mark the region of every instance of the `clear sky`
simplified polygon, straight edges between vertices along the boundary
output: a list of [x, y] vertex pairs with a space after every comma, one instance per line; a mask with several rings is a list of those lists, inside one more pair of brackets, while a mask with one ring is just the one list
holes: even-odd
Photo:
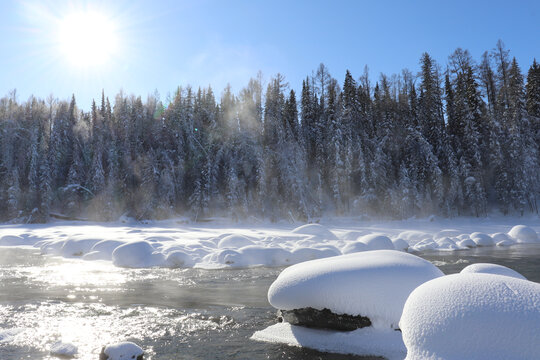
[[261, 69], [266, 80], [279, 71], [285, 76], [292, 88], [299, 89], [302, 80], [323, 61], [341, 84], [346, 69], [350, 69], [354, 77], [360, 76], [365, 65], [369, 66], [372, 79], [376, 79], [382, 71], [387, 74], [398, 73], [405, 67], [417, 73], [420, 55], [426, 50], [444, 67], [448, 56], [458, 47], [468, 49], [477, 61], [484, 51], [494, 48], [498, 39], [502, 39], [525, 73], [535, 57], [540, 59], [540, 0], [488, 1], [359, 1], [280, 1], [138, 0], [106, 1], [0, 0], [0, 97], [16, 87], [19, 101], [26, 100], [31, 94], [44, 99], [51, 93], [59, 99], [67, 99], [74, 93], [80, 106], [87, 110], [92, 98], [100, 98], [102, 87], [111, 99], [121, 89], [128, 94], [145, 96], [157, 90], [163, 100], [180, 85], [190, 84], [194, 87], [211, 85], [218, 96], [228, 82], [236, 93]]

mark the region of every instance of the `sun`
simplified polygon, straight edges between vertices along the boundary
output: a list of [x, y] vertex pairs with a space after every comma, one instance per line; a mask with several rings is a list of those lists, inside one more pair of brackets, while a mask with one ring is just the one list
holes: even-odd
[[79, 67], [95, 67], [109, 63], [115, 54], [118, 44], [117, 30], [111, 20], [99, 12], [87, 11], [70, 14], [66, 16], [59, 22], [58, 33], [58, 41], [61, 54], [67, 61], [71, 65]]

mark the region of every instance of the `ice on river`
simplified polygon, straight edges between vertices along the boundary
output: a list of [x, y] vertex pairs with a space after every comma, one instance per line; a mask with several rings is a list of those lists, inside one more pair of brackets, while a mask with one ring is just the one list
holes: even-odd
[[323, 219], [320, 224], [258, 223], [231, 223], [219, 219], [205, 224], [189, 223], [180, 223], [173, 220], [142, 223], [130, 222], [128, 227], [125, 223], [52, 222], [44, 225], [0, 225], [0, 246], [30, 246], [39, 248], [43, 254], [83, 259], [90, 261], [100, 260], [109, 261], [118, 266], [135, 268], [146, 267], [190, 267], [210, 269], [262, 266], [286, 266], [309, 260], [373, 250], [390, 249], [412, 252], [437, 251], [455, 251], [486, 246], [510, 246], [517, 243], [540, 243], [538, 235], [540, 228], [537, 218], [504, 218], [488, 219], [418, 220], [372, 222], [353, 218]]

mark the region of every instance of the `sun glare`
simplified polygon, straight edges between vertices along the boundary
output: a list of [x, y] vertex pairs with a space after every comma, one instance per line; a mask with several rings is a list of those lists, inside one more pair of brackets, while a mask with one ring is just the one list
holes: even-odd
[[109, 19], [102, 14], [95, 12], [81, 12], [68, 15], [60, 22], [59, 31], [59, 44], [62, 54], [68, 61], [71, 65], [79, 67], [92, 67], [107, 64], [111, 59], [115, 53], [118, 41], [115, 26]]

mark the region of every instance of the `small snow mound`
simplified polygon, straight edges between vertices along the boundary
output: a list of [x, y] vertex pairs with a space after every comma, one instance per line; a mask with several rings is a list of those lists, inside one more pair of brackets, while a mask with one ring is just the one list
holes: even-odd
[[407, 230], [409, 231], [404, 231], [399, 234], [398, 237], [403, 239], [408, 242], [408, 243], [413, 245], [424, 240], [432, 240], [432, 236], [431, 235], [424, 232], [411, 230]]
[[112, 256], [113, 264], [120, 267], [137, 268], [159, 266], [164, 263], [164, 255], [155, 251], [151, 244], [145, 241], [136, 241], [134, 242], [126, 243], [118, 247], [113, 251]]
[[392, 239], [392, 243], [393, 243], [395, 249], [401, 251], [406, 251], [409, 247], [409, 245], [404, 239], [398, 238], [394, 239]]
[[143, 359], [144, 352], [139, 346], [134, 343], [130, 342], [122, 342], [115, 344], [109, 345], [103, 348], [101, 356], [100, 354], [100, 360], [102, 357], [106, 360], [128, 360], [126, 359], [135, 360], [139, 360]]
[[365, 243], [370, 250], [394, 250], [395, 248], [390, 238], [384, 235], [376, 234], [366, 235], [361, 237], [358, 241]]
[[459, 249], [459, 247], [454, 240], [448, 237], [444, 237], [437, 240], [436, 241], [439, 250], [455, 250]]
[[338, 255], [334, 250], [330, 249], [321, 249], [306, 247], [299, 247], [301, 248], [296, 248], [291, 252], [292, 260], [295, 263], [324, 258], [331, 257]]
[[97, 243], [92, 247], [91, 251], [83, 256], [83, 260], [112, 260], [112, 252], [118, 247], [124, 244], [126, 242], [115, 240], [102, 240]]
[[15, 235], [5, 235], [0, 238], [0, 246], [14, 246], [31, 245], [35, 242], [31, 240], [30, 239]]
[[351, 242], [347, 244], [343, 247], [341, 252], [344, 254], [356, 253], [357, 252], [368, 251], [369, 249], [368, 245], [366, 243], [359, 241], [355, 241], [357, 242]]
[[91, 251], [92, 247], [97, 243], [101, 241], [101, 239], [73, 239], [69, 239], [65, 241], [59, 253], [64, 257], [80, 257], [87, 253]]
[[406, 301], [400, 323], [404, 342], [407, 348], [407, 360], [442, 359], [479, 359], [483, 360], [524, 359], [537, 359], [540, 350], [540, 284], [507, 276], [474, 273], [448, 275], [426, 282], [414, 290]]
[[534, 243], [539, 241], [538, 234], [531, 228], [527, 226], [523, 225], [516, 225], [507, 233], [519, 243]]
[[475, 232], [470, 235], [470, 237], [476, 244], [476, 245], [480, 247], [485, 246], [492, 246], [495, 244], [492, 238], [488, 235], [484, 233], [479, 232]]
[[524, 280], [528, 280], [525, 277], [516, 271], [507, 267], [501, 265], [488, 263], [475, 263], [477, 264], [472, 264], [464, 268], [461, 272], [462, 274], [475, 273], [482, 273], [500, 275], [508, 276]]
[[413, 246], [411, 248], [412, 250], [420, 252], [422, 251], [426, 251], [435, 250], [438, 248], [438, 244], [430, 238], [428, 238], [417, 243]]
[[237, 249], [246, 246], [255, 244], [250, 239], [245, 236], [236, 234], [226, 236], [220, 240], [217, 246], [220, 249], [230, 248], [234, 248]]
[[71, 358], [76, 356], [78, 352], [78, 347], [70, 343], [56, 342], [51, 346], [50, 350], [50, 354], [54, 356], [57, 356]]
[[460, 231], [452, 229], [445, 229], [440, 231], [433, 236], [433, 239], [436, 240], [448, 237], [449, 238], [457, 237], [460, 235]]
[[175, 268], [183, 268], [192, 267], [194, 264], [194, 262], [190, 255], [180, 250], [176, 250], [169, 252], [166, 258], [166, 262], [168, 267]]
[[358, 239], [360, 237], [369, 234], [369, 231], [364, 230], [362, 231], [348, 231], [343, 234], [340, 236], [339, 237], [340, 239], [350, 241], [354, 241]]
[[477, 243], [469, 238], [465, 238], [457, 243], [459, 247], [464, 248], [473, 248], [477, 247]]
[[308, 224], [295, 228], [292, 232], [294, 233], [308, 235], [316, 236], [323, 239], [328, 240], [338, 240], [337, 236], [325, 227], [319, 224]]
[[326, 308], [337, 314], [361, 315], [369, 317], [374, 327], [388, 329], [397, 326], [404, 303], [411, 291], [424, 282], [443, 275], [437, 267], [425, 260], [410, 254], [393, 250], [378, 250], [338, 256], [296, 264], [284, 270], [269, 288], [268, 297], [270, 304], [280, 310], [290, 310], [310, 307], [320, 310]]

